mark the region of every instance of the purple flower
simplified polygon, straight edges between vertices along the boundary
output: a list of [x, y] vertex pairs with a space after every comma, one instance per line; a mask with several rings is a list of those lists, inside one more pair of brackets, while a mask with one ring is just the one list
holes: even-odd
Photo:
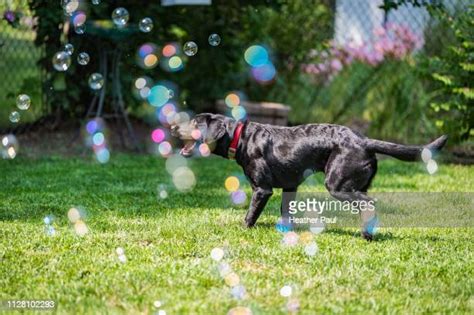
[[15, 22], [15, 13], [12, 11], [8, 10], [4, 12], [4, 19], [8, 21], [10, 24], [14, 22]]
[[340, 60], [338, 59], [333, 59], [331, 62], [331, 66], [332, 70], [336, 71], [337, 72], [338, 72], [342, 70], [343, 66]]

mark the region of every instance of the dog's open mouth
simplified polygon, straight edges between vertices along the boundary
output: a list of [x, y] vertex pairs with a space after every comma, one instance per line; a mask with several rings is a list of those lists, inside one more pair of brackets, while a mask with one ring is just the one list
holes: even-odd
[[194, 148], [196, 144], [197, 143], [193, 140], [187, 140], [184, 145], [180, 151], [180, 154], [186, 157], [189, 157], [193, 155]]

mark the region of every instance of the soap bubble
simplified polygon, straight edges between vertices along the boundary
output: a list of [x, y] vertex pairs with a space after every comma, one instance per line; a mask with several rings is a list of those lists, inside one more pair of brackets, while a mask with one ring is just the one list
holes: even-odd
[[164, 105], [168, 102], [170, 98], [170, 94], [169, 90], [166, 86], [162, 85], [156, 85], [151, 88], [150, 93], [148, 96], [148, 101], [151, 105], [156, 107], [160, 107]]
[[227, 315], [251, 315], [253, 314], [250, 308], [241, 306], [238, 306], [233, 308], [228, 311]]
[[298, 234], [292, 231], [285, 233], [283, 237], [282, 243], [287, 246], [295, 246], [298, 242], [299, 238]]
[[224, 251], [220, 248], [215, 248], [211, 250], [211, 258], [215, 261], [221, 261], [224, 256]]
[[151, 18], [147, 17], [144, 17], [146, 18], [141, 19], [139, 23], [139, 28], [142, 32], [146, 33], [150, 32], [153, 28], [153, 22]]
[[124, 27], [127, 23], [129, 19], [129, 13], [125, 8], [121, 7], [114, 9], [112, 16], [113, 23], [118, 27]]
[[65, 14], [70, 16], [71, 15], [78, 9], [79, 5], [79, 1], [77, 0], [62, 0], [61, 3]]
[[254, 45], [252, 46], [251, 46], [245, 51], [244, 58], [249, 65], [253, 67], [258, 67], [267, 64], [269, 61], [269, 56], [267, 50], [262, 46], [258, 45]]
[[325, 226], [323, 222], [318, 221], [318, 222], [311, 225], [310, 227], [310, 231], [314, 234], [319, 234], [323, 232], [325, 228]]
[[246, 116], [247, 113], [246, 112], [245, 108], [242, 106], [234, 106], [231, 111], [231, 113], [234, 119], [237, 120], [243, 120]]
[[314, 242], [307, 244], [304, 249], [306, 255], [310, 256], [314, 256], [318, 253], [319, 249], [318, 245]]
[[10, 122], [14, 123], [18, 123], [20, 120], [20, 113], [16, 111], [14, 111], [10, 113], [9, 118]]
[[85, 24], [80, 24], [82, 25], [76, 25], [74, 26], [74, 30], [76, 34], [81, 35], [85, 33], [86, 26], [85, 25]]
[[234, 272], [232, 272], [225, 276], [224, 280], [227, 286], [228, 285], [230, 287], [234, 287], [238, 285], [240, 283], [240, 279], [238, 275]]
[[284, 297], [288, 297], [292, 295], [292, 291], [293, 291], [291, 286], [287, 285], [283, 286], [280, 290], [280, 295]]
[[246, 295], [246, 290], [244, 286], [242, 285], [237, 285], [231, 289], [231, 293], [234, 298], [240, 300], [244, 299]]
[[212, 34], [208, 37], [208, 41], [211, 46], [218, 46], [220, 44], [221, 40], [220, 36], [217, 34], [214, 33]]
[[116, 250], [117, 255], [124, 255], [125, 253], [124, 249], [121, 247], [117, 247]]
[[89, 231], [87, 225], [81, 220], [79, 220], [74, 223], [74, 230], [77, 235], [82, 237], [82, 236], [86, 235]]
[[88, 64], [90, 60], [90, 56], [85, 52], [80, 52], [77, 58], [77, 62], [81, 65], [83, 66]]
[[16, 138], [13, 134], [9, 134], [1, 137], [0, 155], [1, 155], [3, 159], [14, 159], [16, 156], [18, 152], [19, 146], [18, 142]]
[[299, 310], [300, 306], [300, 303], [298, 299], [291, 299], [287, 302], [286, 307], [289, 313], [295, 313]]
[[421, 153], [421, 157], [423, 162], [428, 163], [428, 161], [432, 159], [432, 154], [431, 150], [427, 149], [428, 148], [423, 148], [422, 152]]
[[52, 60], [53, 66], [57, 71], [62, 71], [60, 72], [66, 71], [69, 67], [71, 63], [71, 59], [69, 54], [63, 51], [59, 51], [61, 52], [58, 52], [54, 55]]
[[184, 53], [188, 56], [192, 56], [196, 55], [198, 51], [198, 47], [196, 43], [192, 41], [189, 41], [184, 44], [183, 49]]
[[231, 192], [230, 197], [232, 202], [237, 205], [241, 205], [245, 203], [247, 199], [246, 193], [242, 190], [238, 190]]
[[118, 259], [121, 263], [126, 263], [127, 261], [127, 257], [124, 255], [120, 255], [119, 254]]
[[239, 179], [237, 177], [233, 176], [229, 176], [228, 179], [227, 177], [224, 184], [227, 191], [232, 192], [237, 191], [240, 185]]
[[165, 131], [162, 129], [158, 128], [154, 130], [153, 130], [151, 134], [151, 138], [154, 143], [160, 143], [165, 140], [166, 136]]
[[221, 277], [224, 278], [233, 271], [230, 265], [226, 262], [220, 262], [218, 266], [218, 270]]
[[28, 95], [24, 94], [20, 94], [17, 98], [16, 103], [17, 107], [21, 110], [26, 110], [30, 107], [31, 101], [30, 97]]
[[92, 4], [96, 5], [100, 4], [101, 0], [92, 0]]
[[158, 300], [156, 300], [157, 301], [154, 301], [153, 305], [155, 306], [153, 307], [159, 308], [164, 304], [160, 301]]
[[187, 167], [179, 167], [174, 171], [172, 175], [173, 181], [174, 184], [179, 191], [188, 191], [193, 188], [196, 182], [195, 176], [191, 169]]
[[69, 43], [64, 46], [64, 50], [62, 50], [68, 54], [68, 55], [72, 55], [74, 51], [74, 46], [71, 44]]
[[169, 174], [173, 174], [178, 168], [183, 167], [187, 167], [188, 162], [186, 158], [179, 154], [174, 154], [167, 158], [166, 162], [165, 163], [165, 167], [167, 171]]
[[102, 74], [98, 73], [94, 73], [89, 77], [88, 84], [89, 82], [89, 87], [93, 90], [99, 90], [103, 87], [104, 81]]
[[426, 166], [427, 170], [430, 175], [432, 175], [437, 172], [438, 168], [438, 166], [435, 160], [430, 159], [427, 163]]

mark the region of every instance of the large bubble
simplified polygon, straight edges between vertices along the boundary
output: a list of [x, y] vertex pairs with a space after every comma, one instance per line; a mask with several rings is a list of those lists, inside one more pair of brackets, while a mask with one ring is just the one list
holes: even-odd
[[191, 41], [189, 41], [184, 44], [183, 49], [184, 53], [188, 56], [193, 56], [197, 54], [198, 50], [198, 46], [195, 42]]
[[17, 155], [19, 148], [19, 144], [16, 138], [13, 134], [9, 134], [7, 135], [1, 136], [1, 140], [0, 155], [1, 155], [3, 159], [14, 159]]
[[25, 94], [20, 94], [17, 98], [16, 103], [17, 107], [21, 110], [28, 110], [30, 106], [31, 102], [31, 100], [29, 96]]
[[55, 70], [62, 72], [66, 71], [69, 67], [71, 63], [71, 57], [67, 52], [61, 51], [55, 54], [52, 59], [52, 63]]
[[254, 67], [258, 67], [268, 63], [269, 61], [269, 56], [267, 51], [263, 46], [257, 45], [253, 45], [248, 48], [245, 52], [244, 57], [246, 61], [250, 66]]

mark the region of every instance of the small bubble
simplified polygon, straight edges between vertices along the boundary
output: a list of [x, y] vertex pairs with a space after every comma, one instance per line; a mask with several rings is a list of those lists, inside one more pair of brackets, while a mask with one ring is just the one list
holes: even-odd
[[231, 289], [231, 293], [234, 298], [240, 300], [244, 299], [246, 295], [246, 290], [244, 286], [242, 285], [237, 285]]
[[69, 43], [65, 45], [64, 48], [64, 52], [65, 52], [69, 55], [71, 56], [73, 54], [74, 50], [74, 46], [71, 44]]
[[16, 111], [14, 111], [10, 113], [9, 118], [10, 122], [14, 123], [18, 123], [20, 120], [20, 113]]
[[125, 8], [121, 7], [114, 9], [113, 13], [112, 14], [112, 19], [115, 25], [120, 28], [126, 26], [127, 22], [128, 24], [129, 17], [129, 13]]
[[430, 159], [427, 163], [426, 166], [427, 170], [430, 175], [432, 175], [437, 172], [438, 168], [438, 166], [435, 160]]
[[88, 64], [90, 60], [90, 58], [89, 54], [85, 52], [80, 52], [77, 58], [77, 62], [81, 65], [84, 66]]
[[144, 17], [146, 18], [141, 19], [139, 23], [139, 28], [142, 32], [146, 33], [150, 32], [153, 28], [153, 22], [151, 18], [147, 17]]
[[116, 250], [117, 255], [124, 255], [125, 252], [123, 248], [119, 247], [117, 247]]
[[118, 260], [122, 263], [126, 263], [127, 261], [127, 257], [123, 254], [118, 256]]
[[314, 256], [319, 252], [319, 248], [317, 244], [314, 242], [311, 243], [306, 245], [304, 249], [306, 254], [306, 255], [310, 256]]
[[240, 279], [238, 275], [236, 273], [232, 272], [225, 276], [224, 280], [227, 286], [228, 285], [230, 287], [234, 287], [238, 285], [240, 283]]
[[188, 56], [192, 56], [196, 55], [198, 51], [198, 47], [196, 43], [192, 41], [189, 41], [184, 44], [183, 49], [184, 53]]
[[28, 95], [24, 94], [20, 94], [17, 98], [16, 103], [17, 107], [21, 110], [28, 110], [29, 106], [30, 108], [31, 101], [30, 97]]
[[218, 46], [220, 44], [221, 40], [220, 36], [217, 34], [214, 33], [212, 34], [208, 37], [208, 41], [211, 46]]
[[224, 251], [220, 248], [215, 248], [211, 250], [211, 258], [215, 261], [221, 261], [224, 256]]
[[292, 291], [293, 291], [291, 286], [287, 285], [283, 286], [280, 290], [280, 295], [284, 297], [288, 297], [292, 295]]
[[422, 152], [421, 153], [421, 157], [423, 161], [423, 162], [428, 163], [428, 161], [432, 159], [432, 154], [431, 150], [427, 149], [428, 148], [423, 148]]
[[228, 311], [227, 315], [251, 315], [253, 314], [250, 308], [241, 306], [238, 306], [233, 308]]
[[85, 24], [80, 24], [82, 25], [76, 25], [74, 26], [74, 30], [76, 34], [81, 35], [85, 33], [86, 28]]
[[101, 2], [101, 0], [92, 0], [92, 4], [97, 5], [99, 5]]
[[99, 90], [103, 87], [104, 81], [102, 74], [98, 73], [94, 73], [89, 77], [88, 84], [89, 82], [89, 87], [93, 90]]

